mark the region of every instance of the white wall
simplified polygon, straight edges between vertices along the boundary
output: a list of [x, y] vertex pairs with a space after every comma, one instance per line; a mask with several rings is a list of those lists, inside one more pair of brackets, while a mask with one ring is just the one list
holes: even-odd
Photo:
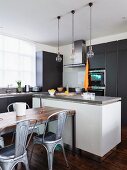
[[[67, 84], [71, 87], [83, 87], [84, 78], [85, 72], [85, 68], [64, 68], [63, 71], [63, 85], [66, 86]], [[113, 41], [115, 41], [123, 39], [127, 39], [127, 32], [123, 33], [115, 35], [108, 36], [97, 38], [92, 40], [92, 44], [98, 44], [105, 43]], [[64, 64], [69, 64], [70, 60], [71, 50], [72, 46], [71, 44], [69, 45], [61, 46], [60, 48], [60, 52], [63, 54], [64, 58]], [[89, 45], [89, 41], [86, 41], [86, 45], [88, 46]]]
[[[63, 86], [67, 86], [67, 83], [69, 87], [83, 87], [84, 78], [85, 68], [67, 68], [63, 67]], [[72, 46], [70, 45], [72, 44], [60, 47], [60, 51], [62, 55], [63, 54], [64, 57], [63, 64], [69, 64], [70, 62], [71, 48]]]
[[[123, 39], [127, 39], [127, 32], [123, 33], [122, 33], [114, 35], [107, 36], [98, 38], [92, 40], [92, 44], [94, 45], [95, 44], [107, 43], [108, 42], [122, 40]], [[88, 46], [89, 45], [89, 41], [86, 41], [86, 45]]]
[[46, 51], [56, 53], [57, 52], [57, 48], [55, 47], [50, 46], [42, 44], [36, 43], [35, 42], [36, 50], [37, 51]]

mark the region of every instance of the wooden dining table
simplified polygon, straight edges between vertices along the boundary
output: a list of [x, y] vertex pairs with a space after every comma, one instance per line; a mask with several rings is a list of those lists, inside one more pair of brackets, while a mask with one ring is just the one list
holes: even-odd
[[37, 123], [44, 123], [48, 118], [48, 117], [54, 113], [61, 111], [67, 111], [67, 116], [71, 116], [72, 118], [72, 149], [75, 153], [76, 143], [76, 137], [75, 120], [75, 112], [76, 114], [75, 110], [62, 109], [53, 107], [47, 107], [46, 105], [43, 109], [43, 107], [35, 108], [26, 109], [26, 115], [24, 116], [16, 116], [16, 112], [12, 112], [0, 113], [0, 130], [1, 130], [7, 127], [14, 125], [16, 125], [17, 122], [25, 120], [37, 120]]

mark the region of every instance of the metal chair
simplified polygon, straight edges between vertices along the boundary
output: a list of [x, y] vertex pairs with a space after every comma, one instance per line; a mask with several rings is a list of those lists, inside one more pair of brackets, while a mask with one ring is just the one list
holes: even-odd
[[[66, 121], [67, 113], [66, 111], [61, 111], [63, 112], [59, 112], [55, 113], [48, 117], [48, 119], [45, 124], [45, 129], [43, 134], [41, 135], [35, 136], [33, 139], [33, 147], [31, 153], [30, 160], [31, 160], [34, 147], [35, 144], [39, 144], [44, 146], [46, 148], [48, 159], [48, 166], [49, 170], [52, 170], [53, 168], [53, 159], [54, 151], [57, 145], [61, 145], [62, 147], [64, 158], [67, 165], [67, 167], [69, 167], [67, 159], [65, 153], [64, 146], [62, 138], [62, 134], [64, 129], [65, 121]], [[48, 130], [48, 126], [50, 122], [51, 121], [55, 119], [56, 121], [55, 133], [51, 132]]]
[[[7, 111], [9, 112], [14, 110], [13, 105], [15, 103], [12, 103], [7, 106]], [[35, 128], [34, 126], [34, 132], [38, 134], [39, 134], [39, 129], [37, 125]], [[33, 126], [29, 127], [29, 135], [32, 131], [33, 133]], [[15, 131], [13, 134], [11, 143], [13, 143], [14, 137], [15, 135]], [[28, 104], [26, 102], [26, 108], [29, 109], [30, 108]], [[12, 131], [13, 133], [14, 129], [12, 126]]]
[[1, 135], [0, 137], [0, 148], [3, 148], [4, 146], [4, 139]]
[[[3, 170], [11, 170], [19, 163], [24, 163], [26, 170], [29, 170], [29, 168], [27, 154], [26, 147], [27, 147], [30, 140], [30, 138], [27, 143], [28, 132], [29, 134], [29, 129], [31, 121], [33, 122], [33, 120], [24, 120], [26, 121], [21, 121], [16, 124], [16, 135], [15, 144], [11, 145], [8, 146], [1, 149], [0, 150], [0, 166], [2, 169]], [[35, 119], [34, 122], [34, 127], [37, 121]], [[30, 137], [31, 138], [32, 134]]]

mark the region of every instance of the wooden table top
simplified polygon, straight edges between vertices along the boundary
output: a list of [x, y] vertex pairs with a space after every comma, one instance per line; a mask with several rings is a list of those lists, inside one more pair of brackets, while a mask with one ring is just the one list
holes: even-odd
[[68, 115], [74, 115], [75, 113], [75, 111], [73, 110], [62, 109], [53, 107], [46, 107], [45, 105], [44, 109], [42, 108], [37, 108], [27, 109], [26, 111], [26, 115], [24, 116], [17, 117], [16, 114], [16, 112], [11, 112], [1, 113], [0, 116], [0, 129], [2, 129], [6, 127], [8, 127], [12, 125], [14, 125], [19, 121], [32, 119], [36, 119], [39, 122], [47, 120], [48, 117], [54, 113], [65, 110], [67, 111]]

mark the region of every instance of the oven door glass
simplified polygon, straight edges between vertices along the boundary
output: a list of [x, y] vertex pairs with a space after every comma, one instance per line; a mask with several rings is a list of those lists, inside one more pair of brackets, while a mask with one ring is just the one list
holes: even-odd
[[90, 73], [89, 76], [89, 82], [90, 86], [104, 86], [104, 73], [102, 73], [96, 72], [98, 73], [94, 72], [92, 73]]

